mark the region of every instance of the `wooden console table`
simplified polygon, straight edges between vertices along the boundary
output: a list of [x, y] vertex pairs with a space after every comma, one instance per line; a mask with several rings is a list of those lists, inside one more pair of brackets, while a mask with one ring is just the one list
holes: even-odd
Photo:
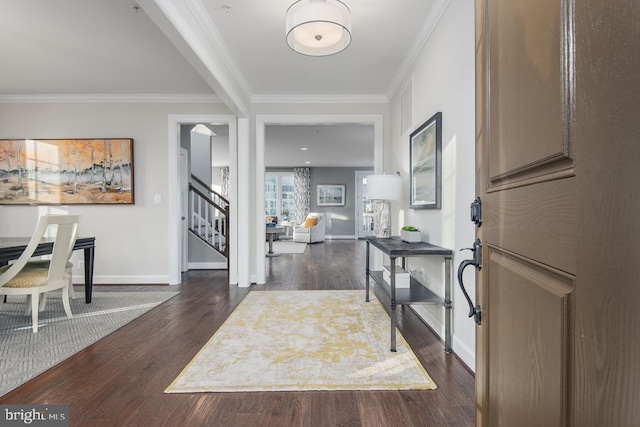
[[[396, 352], [396, 306], [406, 304], [423, 304], [442, 305], [445, 310], [445, 353], [451, 353], [452, 338], [451, 336], [452, 304], [451, 300], [452, 280], [453, 250], [444, 248], [424, 242], [416, 243], [409, 243], [402, 241], [400, 237], [380, 238], [369, 236], [366, 239], [366, 301], [369, 302], [369, 283], [370, 278], [389, 295], [391, 312], [391, 351]], [[410, 279], [410, 288], [396, 289], [396, 280], [395, 275], [397, 258], [402, 258], [402, 269], [406, 268], [406, 257], [425, 257], [428, 256], [439, 256], [444, 258], [445, 264], [445, 293], [444, 298], [440, 297], [412, 277]], [[383, 280], [383, 271], [370, 271], [370, 244], [390, 257], [390, 284]]]

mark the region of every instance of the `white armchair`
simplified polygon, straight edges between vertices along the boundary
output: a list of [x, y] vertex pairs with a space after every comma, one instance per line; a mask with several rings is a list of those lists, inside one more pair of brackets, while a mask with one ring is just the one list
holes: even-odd
[[[325, 237], [325, 215], [321, 213], [309, 213], [304, 223], [294, 227], [293, 236], [293, 240], [296, 242], [303, 242], [308, 243], [323, 242]], [[316, 224], [306, 227], [307, 220], [316, 218]]]

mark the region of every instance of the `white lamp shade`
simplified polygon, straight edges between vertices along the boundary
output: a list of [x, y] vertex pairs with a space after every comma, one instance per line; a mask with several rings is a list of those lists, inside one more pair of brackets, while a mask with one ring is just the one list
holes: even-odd
[[396, 175], [369, 175], [367, 178], [367, 198], [370, 200], [400, 200], [401, 196], [402, 182], [400, 176]]
[[337, 53], [345, 49], [351, 43], [351, 18], [350, 11], [346, 5], [338, 0], [299, 0], [289, 7], [286, 13], [286, 37], [288, 45], [294, 50], [305, 55], [316, 56], [325, 56]]

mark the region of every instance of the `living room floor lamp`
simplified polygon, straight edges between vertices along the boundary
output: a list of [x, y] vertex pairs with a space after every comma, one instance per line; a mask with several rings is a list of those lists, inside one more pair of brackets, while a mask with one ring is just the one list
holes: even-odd
[[400, 200], [401, 190], [401, 178], [397, 175], [369, 175], [367, 178], [367, 199], [374, 201], [374, 236], [380, 238], [386, 238], [391, 237], [391, 200]]

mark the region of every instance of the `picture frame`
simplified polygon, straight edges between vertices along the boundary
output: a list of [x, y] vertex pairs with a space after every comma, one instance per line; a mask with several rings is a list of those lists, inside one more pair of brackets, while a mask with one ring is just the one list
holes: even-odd
[[346, 193], [346, 186], [341, 184], [319, 184], [316, 186], [317, 200], [316, 206], [346, 206], [346, 201], [345, 197]]
[[442, 161], [442, 113], [438, 112], [410, 134], [410, 209], [441, 209]]
[[133, 138], [107, 138], [105, 139], [0, 139], [0, 205], [78, 205], [101, 204], [134, 204], [134, 159]]

